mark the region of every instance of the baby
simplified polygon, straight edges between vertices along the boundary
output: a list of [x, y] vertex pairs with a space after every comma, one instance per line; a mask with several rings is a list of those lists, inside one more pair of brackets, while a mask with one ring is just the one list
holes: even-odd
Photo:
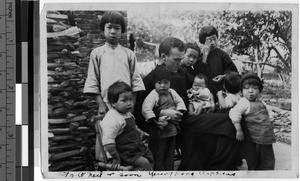
[[191, 89], [187, 90], [187, 94], [189, 98], [189, 105], [188, 107], [189, 111], [189, 115], [197, 115], [207, 111], [207, 109], [212, 108], [212, 110], [214, 109], [215, 105], [213, 100], [213, 96], [210, 91], [207, 87], [207, 78], [206, 76], [202, 74], [199, 74], [195, 76], [193, 84]]

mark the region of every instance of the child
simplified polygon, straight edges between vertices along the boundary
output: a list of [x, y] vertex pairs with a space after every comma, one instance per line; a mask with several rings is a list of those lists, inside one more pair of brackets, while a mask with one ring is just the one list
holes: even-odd
[[194, 66], [200, 55], [200, 50], [199, 46], [195, 43], [187, 43], [185, 46], [185, 53], [184, 57], [181, 62], [181, 66], [180, 68], [186, 71], [191, 75], [194, 77], [195, 76], [197, 71], [196, 70], [194, 67]]
[[91, 52], [89, 65], [87, 77], [84, 89], [84, 93], [88, 93], [97, 95], [96, 99], [99, 106], [98, 113], [104, 116], [107, 111], [111, 106], [108, 101], [107, 94], [108, 87], [117, 81], [122, 81], [126, 83], [132, 87], [133, 93], [133, 100], [135, 103], [135, 92], [145, 90], [145, 88], [137, 69], [137, 60], [134, 52], [129, 49], [119, 45], [119, 41], [122, 35], [125, 31], [125, 26], [126, 28], [124, 17], [118, 12], [110, 11], [105, 13], [101, 19], [100, 26], [100, 30], [104, 32], [104, 34], [106, 41], [104, 45], [100, 47], [96, 48]]
[[114, 82], [108, 89], [108, 100], [112, 107], [107, 113], [103, 119], [100, 123], [100, 127], [102, 130], [102, 142], [106, 151], [111, 155], [113, 159], [113, 163], [119, 163], [125, 166], [130, 165], [134, 166], [134, 170], [142, 170], [140, 171], [152, 170], [153, 161], [153, 157], [151, 151], [143, 144], [139, 135], [142, 131], [137, 128], [134, 117], [131, 112], [133, 108], [133, 99], [132, 90], [130, 86], [123, 82]]
[[231, 73], [227, 73], [223, 81], [223, 86], [225, 90], [225, 92], [222, 90], [218, 91], [217, 96], [220, 109], [222, 109], [226, 110], [231, 108], [235, 106], [239, 100], [240, 98], [240, 85], [241, 77], [238, 73], [234, 72], [229, 72]]
[[258, 99], [259, 94], [263, 88], [262, 82], [258, 76], [254, 74], [247, 74], [242, 77], [241, 84], [241, 89], [243, 97], [240, 100], [229, 112], [229, 116], [231, 119], [236, 129], [236, 139], [240, 141], [244, 140], [244, 134], [241, 127], [241, 121], [243, 116], [247, 130], [249, 133], [250, 137], [249, 141], [245, 139], [245, 144], [249, 145], [247, 149], [241, 150], [241, 154], [245, 157], [249, 169], [260, 170], [274, 170], [275, 160], [274, 153], [272, 145], [275, 141], [275, 137], [273, 129], [273, 125], [269, 118], [270, 113], [268, 108], [266, 104], [262, 101]]
[[195, 76], [193, 84], [191, 89], [187, 90], [187, 94], [189, 98], [189, 108], [188, 106], [189, 111], [189, 115], [197, 115], [203, 113], [201, 112], [205, 112], [205, 109], [213, 107], [214, 110], [215, 105], [213, 99], [213, 95], [212, 95], [207, 87], [207, 80], [206, 76], [202, 74], [199, 74]]
[[[186, 112], [186, 107], [182, 98], [177, 94], [175, 90], [170, 88], [170, 83], [171, 73], [167, 68], [162, 67], [154, 70], [153, 75], [153, 80], [155, 88], [149, 94], [144, 101], [142, 107], [142, 113], [146, 121], [153, 124], [157, 126], [153, 128], [153, 132], [150, 132], [150, 138], [149, 147], [153, 154], [155, 162], [154, 170], [173, 170], [174, 163], [175, 141], [175, 137], [178, 132], [178, 122], [181, 120], [173, 120], [166, 116], [164, 116], [157, 118], [160, 112], [165, 109], [174, 109], [179, 111], [183, 113]], [[158, 134], [158, 136], [154, 135]]]

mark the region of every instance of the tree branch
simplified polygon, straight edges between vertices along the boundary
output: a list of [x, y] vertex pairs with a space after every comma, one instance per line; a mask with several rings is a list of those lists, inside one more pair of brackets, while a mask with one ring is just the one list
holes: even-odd
[[276, 69], [279, 71], [282, 71], [283, 69], [283, 68], [277, 65], [273, 65], [269, 63], [261, 62], [254, 62], [245, 60], [241, 62], [245, 63], [254, 64], [267, 65]]
[[[287, 34], [283, 34], [283, 33], [278, 22], [277, 23], [276, 21], [275, 26], [274, 32], [275, 36], [280, 37], [286, 44], [286, 45], [290, 52], [291, 52], [291, 45], [287, 38], [287, 36], [286, 36]], [[288, 29], [287, 30], [288, 32]]]
[[288, 68], [289, 71], [291, 71], [291, 68], [287, 60], [285, 60], [277, 49], [276, 47], [272, 46], [271, 49], [273, 49], [275, 51], [279, 58], [285, 66], [287, 68]]

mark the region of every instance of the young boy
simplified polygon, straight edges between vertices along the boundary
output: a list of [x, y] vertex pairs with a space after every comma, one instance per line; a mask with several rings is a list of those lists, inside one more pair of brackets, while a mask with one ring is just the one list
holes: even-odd
[[240, 99], [240, 86], [241, 76], [236, 72], [229, 72], [231, 73], [227, 73], [223, 81], [223, 86], [225, 90], [225, 91], [222, 90], [218, 91], [217, 96], [218, 98], [219, 108], [223, 110], [227, 110], [227, 111], [231, 108], [235, 106]]
[[145, 90], [143, 82], [138, 72], [137, 67], [137, 60], [134, 52], [129, 49], [119, 45], [119, 41], [122, 35], [125, 31], [125, 27], [126, 27], [124, 18], [121, 13], [113, 11], [105, 12], [101, 19], [100, 26], [100, 30], [104, 32], [104, 34], [106, 41], [104, 45], [100, 47], [96, 48], [91, 52], [87, 78], [85, 83], [84, 92], [85, 93], [95, 94], [99, 106], [98, 113], [104, 116], [107, 111], [111, 106], [107, 98], [107, 93], [108, 87], [117, 81], [122, 81], [126, 83], [132, 87], [133, 93], [133, 100], [135, 103], [135, 92]]
[[189, 115], [198, 115], [205, 111], [205, 109], [214, 107], [213, 108], [214, 110], [215, 105], [213, 100], [213, 96], [207, 87], [207, 78], [205, 75], [201, 74], [197, 74], [194, 79], [193, 85], [191, 89], [187, 90], [187, 94], [189, 98], [189, 105], [188, 107], [189, 111]]
[[[144, 101], [142, 108], [142, 113], [145, 118], [146, 122], [151, 122], [157, 126], [156, 133], [151, 133], [150, 131], [151, 146], [149, 145], [154, 157], [155, 162], [154, 166], [154, 170], [173, 170], [175, 145], [175, 137], [178, 133], [179, 126], [178, 125], [180, 120], [174, 120], [167, 116], [163, 116], [159, 117], [159, 113], [163, 110], [170, 109], [174, 109], [183, 113], [186, 112], [186, 107], [182, 98], [177, 94], [175, 90], [170, 88], [170, 84], [171, 74], [169, 70], [163, 67], [154, 70], [153, 75], [153, 80], [155, 88], [148, 95]], [[158, 137], [154, 138], [156, 137], [152, 134], [158, 134]], [[153, 144], [154, 139], [156, 143]]]
[[263, 88], [262, 82], [258, 76], [254, 74], [247, 74], [242, 77], [241, 84], [241, 89], [243, 97], [229, 112], [229, 116], [231, 119], [236, 129], [236, 139], [240, 141], [244, 140], [244, 134], [242, 130], [241, 124], [242, 116], [245, 121], [246, 129], [249, 133], [250, 137], [251, 138], [244, 141], [245, 146], [241, 151], [242, 156], [246, 159], [248, 166], [249, 170], [274, 170], [275, 160], [274, 153], [272, 145], [275, 141], [275, 137], [273, 129], [273, 125], [269, 118], [269, 116], [271, 113], [266, 104], [262, 101], [258, 99], [259, 94]]
[[130, 86], [123, 82], [114, 82], [108, 89], [108, 100], [112, 107], [107, 113], [101, 122], [97, 122], [96, 124], [100, 124], [100, 128], [102, 129], [102, 142], [106, 151], [111, 155], [113, 159], [113, 163], [121, 164], [125, 166], [130, 165], [134, 167], [134, 170], [146, 171], [147, 170], [152, 170], [153, 161], [153, 157], [151, 151], [143, 144], [139, 135], [142, 131], [136, 126], [135, 119], [131, 112], [133, 108], [133, 99], [132, 90]]
[[185, 53], [184, 57], [181, 61], [181, 66], [180, 68], [188, 72], [191, 75], [196, 77], [197, 71], [194, 67], [194, 66], [200, 55], [200, 50], [199, 46], [195, 43], [187, 43], [185, 46]]

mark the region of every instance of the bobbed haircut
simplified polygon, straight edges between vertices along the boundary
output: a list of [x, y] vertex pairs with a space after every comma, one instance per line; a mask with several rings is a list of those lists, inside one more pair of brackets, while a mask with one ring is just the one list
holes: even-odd
[[185, 48], [185, 52], [186, 52], [188, 48], [196, 50], [199, 54], [200, 56], [201, 51], [199, 47], [196, 43], [186, 43]]
[[257, 86], [259, 87], [259, 91], [261, 92], [263, 88], [263, 85], [261, 80], [256, 74], [252, 73], [250, 73], [243, 75], [243, 76], [241, 80], [241, 91], [242, 91], [244, 86], [248, 84], [248, 85], [252, 85]]
[[172, 48], [178, 48], [179, 51], [183, 51], [185, 50], [185, 46], [183, 42], [180, 39], [172, 37], [167, 37], [169, 38], [166, 38], [160, 43], [159, 48], [159, 56], [160, 58], [162, 54], [168, 55], [166, 56], [170, 55], [170, 52]]
[[205, 75], [201, 73], [197, 74], [194, 78], [195, 81], [196, 78], [200, 79], [204, 79], [206, 86], [208, 85], [208, 77]]
[[241, 75], [240, 75], [236, 72], [229, 72], [231, 73], [227, 73], [226, 76], [225, 76], [223, 81], [224, 87], [228, 93], [235, 94], [239, 92], [240, 90], [241, 79]]
[[218, 39], [218, 32], [216, 28], [212, 26], [205, 26], [200, 30], [199, 37], [199, 41], [201, 44], [205, 44], [206, 38], [206, 37], [214, 35], [216, 35]]
[[118, 101], [120, 94], [128, 92], [132, 92], [132, 90], [130, 86], [124, 82], [120, 81], [118, 81], [114, 83], [108, 88], [108, 100], [110, 104], [116, 103]]
[[104, 13], [100, 21], [100, 29], [103, 33], [104, 32], [105, 24], [109, 23], [118, 24], [121, 26], [121, 32], [124, 33], [126, 28], [126, 25], [125, 20], [123, 16], [120, 12], [116, 11], [108, 11]]

